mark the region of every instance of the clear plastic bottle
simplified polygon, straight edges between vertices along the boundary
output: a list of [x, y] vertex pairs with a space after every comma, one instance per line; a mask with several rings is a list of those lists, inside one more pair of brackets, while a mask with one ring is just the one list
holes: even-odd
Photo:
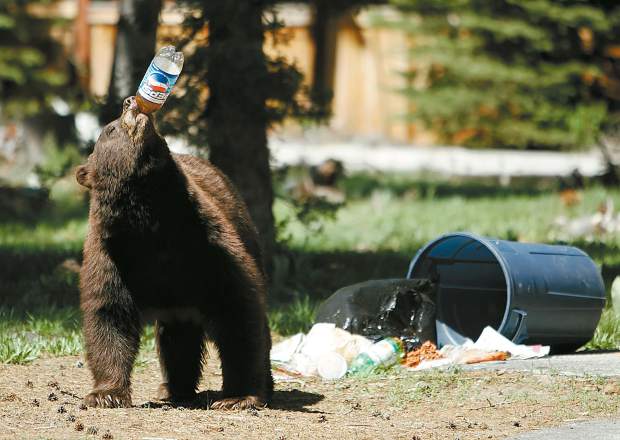
[[183, 66], [184, 57], [182, 52], [177, 52], [173, 46], [164, 46], [153, 59], [146, 72], [141, 82], [136, 95], [136, 102], [140, 111], [146, 114], [151, 113], [159, 109], [164, 104], [179, 76]]
[[374, 344], [354, 358], [349, 368], [348, 373], [353, 375], [360, 374], [368, 374], [380, 366], [388, 367], [398, 362], [404, 354], [404, 350], [402, 341], [394, 337], [390, 337], [382, 340]]

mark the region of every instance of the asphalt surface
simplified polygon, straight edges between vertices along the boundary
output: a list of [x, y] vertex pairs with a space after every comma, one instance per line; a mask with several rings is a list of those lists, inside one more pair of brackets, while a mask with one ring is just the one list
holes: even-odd
[[[589, 353], [554, 356], [530, 360], [511, 360], [504, 362], [496, 362], [465, 366], [464, 370], [482, 370], [489, 369], [511, 371], [522, 371], [537, 374], [555, 374], [587, 376], [620, 377], [620, 351], [615, 352], [597, 353], [593, 354]], [[512, 438], [508, 440], [582, 440], [586, 439], [607, 440], [620, 440], [620, 419], [614, 420], [579, 422], [572, 422], [559, 427], [528, 432]]]
[[497, 362], [469, 365], [462, 368], [466, 370], [480, 370], [491, 369], [511, 371], [523, 371], [535, 373], [558, 374], [568, 375], [616, 377], [620, 377], [620, 350], [615, 352], [574, 354], [568, 355], [549, 356], [544, 358], [528, 360], [511, 360], [504, 362]]
[[613, 420], [611, 421], [600, 421], [576, 422], [568, 424], [555, 428], [539, 430], [525, 433], [515, 437], [511, 437], [509, 440], [581, 440], [589, 439], [594, 440], [620, 440], [620, 420]]
[[376, 170], [374, 171], [417, 172], [428, 171], [448, 175], [469, 176], [563, 176], [571, 174], [576, 168], [584, 176], [598, 175], [604, 172], [605, 164], [598, 150], [572, 153], [560, 152], [509, 150], [486, 150], [467, 149], [459, 147], [435, 146], [431, 147], [382, 144], [365, 144], [361, 142], [321, 142], [310, 139], [303, 140], [283, 139], [273, 137], [269, 140], [273, 166], [316, 165], [327, 159], [340, 160], [348, 171]]

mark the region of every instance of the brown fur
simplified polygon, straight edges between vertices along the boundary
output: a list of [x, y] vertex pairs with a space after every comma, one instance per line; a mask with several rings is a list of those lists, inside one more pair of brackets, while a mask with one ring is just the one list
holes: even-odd
[[139, 338], [143, 322], [150, 317], [156, 319], [156, 336], [163, 380], [158, 392], [161, 399], [182, 400], [194, 398], [201, 371], [205, 336], [211, 338], [218, 348], [222, 362], [223, 380], [222, 400], [214, 404], [215, 408], [238, 408], [265, 405], [271, 397], [273, 386], [269, 362], [270, 338], [266, 315], [265, 282], [257, 234], [245, 206], [227, 178], [207, 161], [192, 156], [171, 154], [164, 140], [156, 131], [150, 117], [138, 113], [133, 98], [127, 98], [121, 117], [105, 127], [86, 165], [79, 167], [76, 173], [77, 181], [90, 189], [91, 195], [88, 232], [84, 247], [84, 262], [80, 273], [81, 303], [88, 364], [94, 377], [94, 389], [84, 400], [91, 406], [118, 407], [131, 405], [130, 375], [139, 346]]

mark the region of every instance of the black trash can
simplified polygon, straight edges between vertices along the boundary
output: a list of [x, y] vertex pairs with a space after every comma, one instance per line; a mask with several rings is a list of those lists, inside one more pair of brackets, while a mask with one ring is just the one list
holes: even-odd
[[551, 345], [554, 352], [565, 352], [573, 350], [586, 343], [592, 338], [605, 304], [605, 288], [599, 269], [586, 253], [575, 247], [514, 242], [492, 239], [465, 232], [446, 234], [429, 243], [416, 254], [409, 267], [407, 278], [429, 278], [438, 284], [437, 305], [437, 323], [438, 339], [458, 344], [463, 336], [476, 340], [486, 325], [490, 326], [515, 343]]

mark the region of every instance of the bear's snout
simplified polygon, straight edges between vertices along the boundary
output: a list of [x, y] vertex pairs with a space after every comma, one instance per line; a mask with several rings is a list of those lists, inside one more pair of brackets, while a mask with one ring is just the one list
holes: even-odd
[[138, 138], [133, 140], [142, 140], [147, 130], [147, 128], [151, 122], [149, 116], [140, 112], [134, 96], [129, 96], [123, 103], [123, 113], [121, 116], [121, 121], [123, 126], [131, 137]]
[[133, 112], [137, 112], [138, 108], [137, 102], [136, 101], [135, 96], [130, 96], [125, 99], [123, 103], [123, 110], [125, 111], [129, 109]]

